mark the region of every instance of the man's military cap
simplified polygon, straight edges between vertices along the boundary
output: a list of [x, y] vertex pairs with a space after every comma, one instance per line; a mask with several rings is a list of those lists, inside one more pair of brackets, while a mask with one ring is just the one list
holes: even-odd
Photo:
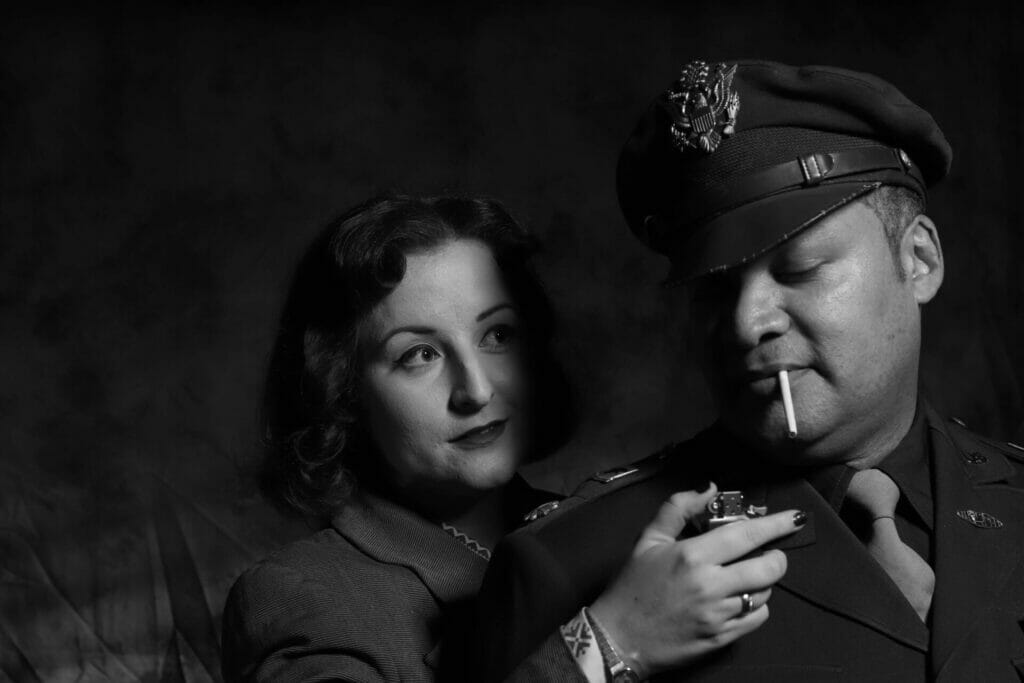
[[631, 230], [649, 247], [668, 256], [673, 263], [669, 282], [682, 281], [751, 261], [834, 210], [884, 184], [907, 187], [924, 197], [926, 188], [947, 175], [952, 157], [951, 148], [932, 117], [887, 82], [869, 74], [822, 66], [797, 67], [762, 61], [711, 63], [693, 61], [684, 67], [679, 79], [653, 101], [628, 140], [618, 161], [617, 184], [620, 204]]

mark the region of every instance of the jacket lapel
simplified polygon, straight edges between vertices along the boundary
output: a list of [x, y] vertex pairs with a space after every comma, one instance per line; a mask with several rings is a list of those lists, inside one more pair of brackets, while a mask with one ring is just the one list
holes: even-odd
[[[992, 448], [985, 448], [985, 459], [979, 459], [977, 453], [964, 451], [938, 416], [929, 410], [928, 415], [932, 445], [935, 501], [935, 555], [936, 587], [932, 610], [933, 635], [931, 657], [932, 672], [938, 673], [985, 612], [993, 609], [1012, 571], [1021, 562], [1024, 540], [1020, 527], [1024, 519], [1021, 491], [1005, 486], [989, 486], [1007, 478], [1013, 471], [1009, 462]], [[957, 515], [969, 511], [988, 513], [1005, 524], [999, 528], [982, 528]]]
[[414, 572], [438, 600], [445, 603], [452, 603], [472, 597], [478, 590], [488, 563], [438, 526], [404, 507], [366, 491], [360, 491], [332, 521], [332, 525], [346, 538], [368, 555], [381, 562], [405, 567]]
[[788, 571], [779, 584], [784, 588], [829, 610], [861, 623], [923, 652], [928, 648], [928, 632], [895, 584], [865, 550], [863, 545], [808, 482], [801, 478], [769, 485], [765, 498], [769, 511], [777, 511], [792, 508], [802, 509], [809, 514], [809, 520], [805, 528], [773, 545], [787, 553]]
[[[752, 501], [763, 501], [769, 512], [800, 508], [808, 514], [809, 520], [802, 529], [767, 546], [781, 549], [787, 553], [788, 569], [779, 586], [828, 610], [865, 625], [924, 653], [928, 648], [928, 630], [890, 578], [865, 549], [863, 543], [852, 533], [827, 502], [799, 472], [779, 473], [761, 459], [721, 462], [722, 453], [745, 453], [717, 424], [705, 433], [708, 454], [717, 454], [719, 459], [717, 481], [735, 485], [749, 493]], [[758, 480], [766, 483], [752, 486]]]

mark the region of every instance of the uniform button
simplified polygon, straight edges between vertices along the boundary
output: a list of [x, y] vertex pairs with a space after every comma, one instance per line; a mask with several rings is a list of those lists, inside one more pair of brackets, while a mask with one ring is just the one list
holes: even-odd
[[971, 452], [964, 457], [968, 463], [977, 465], [986, 463], [988, 459], [985, 455], [977, 452]]
[[538, 506], [523, 517], [525, 522], [532, 522], [538, 519], [546, 516], [558, 508], [560, 504], [559, 501], [549, 501]]

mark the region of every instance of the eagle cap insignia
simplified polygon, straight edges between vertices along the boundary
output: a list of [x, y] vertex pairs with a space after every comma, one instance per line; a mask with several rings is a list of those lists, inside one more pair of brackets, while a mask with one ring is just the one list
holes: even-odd
[[676, 148], [683, 153], [688, 149], [696, 149], [708, 154], [715, 151], [724, 137], [734, 133], [736, 120], [740, 105], [739, 94], [732, 89], [732, 83], [737, 67], [718, 63], [710, 65], [697, 59], [683, 67], [680, 77], [667, 91], [668, 109], [673, 122], [670, 131]]

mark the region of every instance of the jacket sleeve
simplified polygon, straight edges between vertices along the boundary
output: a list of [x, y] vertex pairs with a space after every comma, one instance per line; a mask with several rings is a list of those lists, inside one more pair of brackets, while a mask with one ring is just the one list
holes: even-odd
[[566, 647], [559, 631], [555, 629], [539, 647], [517, 665], [511, 673], [505, 677], [503, 683], [587, 683], [587, 679], [579, 668]]
[[261, 566], [242, 575], [230, 592], [225, 609], [222, 633], [222, 672], [225, 680], [250, 682], [331, 680], [373, 683], [385, 680], [380, 661], [381, 652], [373, 647], [374, 639], [360, 638], [359, 633], [378, 633], [380, 628], [361, 629], [358, 624], [347, 623], [354, 616], [350, 610], [340, 615], [336, 605], [321, 596], [289, 568], [270, 564]]
[[676, 451], [666, 450], [633, 466], [627, 475], [608, 480], [592, 479], [585, 482], [555, 512], [508, 535], [494, 550], [476, 604], [473, 654], [479, 658], [484, 681], [500, 681], [523, 672], [532, 672], [535, 680], [585, 680], [561, 639], [559, 627], [569, 621], [583, 606], [591, 603], [629, 559], [637, 538], [661, 505], [673, 492], [692, 487], [678, 475], [660, 476], [669, 460], [662, 456]]
[[570, 619], [584, 603], [568, 576], [542, 545], [529, 533], [508, 536], [498, 547], [492, 558], [476, 604], [475, 655], [479, 658], [477, 665], [485, 681], [586, 681], [562, 641], [558, 626]]

